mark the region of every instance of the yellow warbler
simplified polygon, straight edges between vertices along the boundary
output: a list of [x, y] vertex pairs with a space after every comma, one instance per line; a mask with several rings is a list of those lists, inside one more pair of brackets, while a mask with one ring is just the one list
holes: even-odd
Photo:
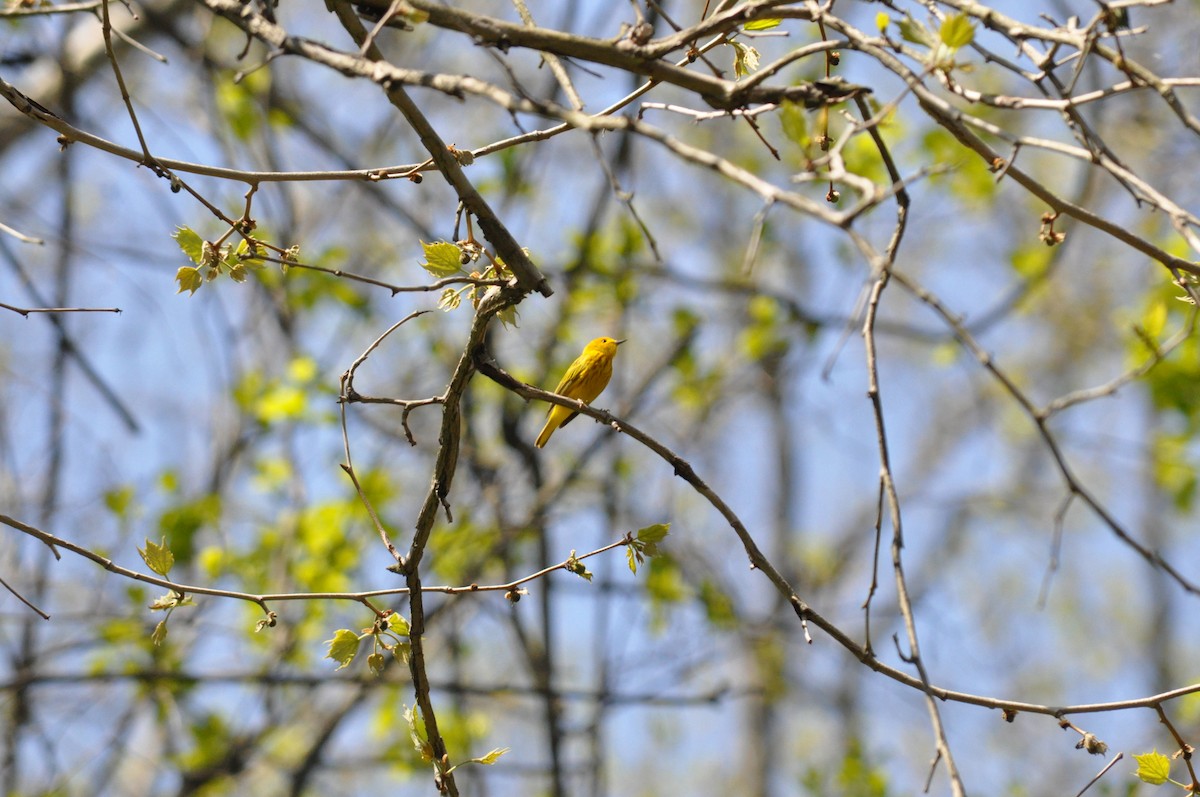
[[[617, 340], [607, 337], [599, 337], [589, 342], [579, 357], [571, 364], [554, 390], [557, 394], [590, 403], [604, 390], [610, 380], [612, 372], [612, 362], [618, 347], [625, 340]], [[535, 443], [538, 448], [542, 448], [556, 429], [569, 423], [579, 413], [566, 407], [555, 404], [549, 409], [548, 418]]]

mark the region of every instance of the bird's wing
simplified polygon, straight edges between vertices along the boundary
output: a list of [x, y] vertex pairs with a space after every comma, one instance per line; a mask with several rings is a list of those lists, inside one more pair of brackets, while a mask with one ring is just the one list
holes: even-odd
[[[592, 358], [581, 355], [571, 364], [555, 389], [554, 393], [573, 398], [579, 398], [579, 389], [587, 373], [594, 364]], [[579, 412], [572, 412], [559, 426], [559, 428], [566, 425], [577, 416]], [[560, 405], [551, 405], [548, 414], [557, 407], [563, 409]]]
[[557, 394], [573, 398], [578, 397], [578, 390], [592, 364], [590, 358], [581, 357], [573, 362], [561, 379], [554, 391]]

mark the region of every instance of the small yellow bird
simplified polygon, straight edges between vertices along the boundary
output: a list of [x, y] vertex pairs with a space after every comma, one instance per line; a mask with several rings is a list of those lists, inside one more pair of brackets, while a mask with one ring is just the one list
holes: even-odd
[[[615, 340], [609, 337], [599, 337], [589, 342], [579, 357], [571, 364], [554, 390], [557, 394], [590, 403], [597, 398], [607, 385], [612, 375], [612, 362], [618, 346], [626, 340]], [[549, 409], [548, 418], [535, 443], [538, 448], [542, 448], [556, 429], [569, 423], [579, 413], [556, 403]]]

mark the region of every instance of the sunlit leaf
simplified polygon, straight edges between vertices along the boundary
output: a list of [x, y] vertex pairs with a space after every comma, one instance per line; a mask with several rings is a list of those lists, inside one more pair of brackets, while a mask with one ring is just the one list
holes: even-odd
[[429, 243], [421, 242], [425, 258], [425, 261], [420, 264], [430, 274], [439, 279], [455, 275], [463, 271], [461, 260], [462, 252], [458, 246], [450, 242], [442, 241]]
[[1170, 761], [1168, 757], [1155, 751], [1150, 753], [1133, 755], [1138, 766], [1134, 774], [1144, 782], [1153, 785], [1161, 785], [1169, 779]]
[[957, 49], [970, 44], [973, 40], [975, 31], [971, 17], [964, 13], [957, 13], [946, 18], [940, 27], [939, 36], [941, 43], [951, 48]]
[[150, 638], [152, 642], [155, 646], [161, 646], [167, 637], [168, 632], [168, 628], [166, 619], [162, 619], [156, 626]]
[[776, 18], [764, 18], [745, 23], [742, 28], [747, 31], [758, 31], [771, 29], [777, 27], [782, 23], [782, 19]]
[[779, 116], [783, 131], [786, 137], [791, 141], [802, 147], [806, 146], [808, 142], [807, 117], [805, 110], [802, 104], [789, 100], [784, 100], [780, 105]]
[[492, 765], [501, 757], [511, 749], [506, 747], [493, 749], [483, 756], [473, 760], [478, 763], [485, 765]]
[[927, 28], [907, 14], [899, 23], [899, 29], [902, 37], [909, 42], [926, 46], [931, 48], [938, 44], [938, 38]]
[[204, 281], [199, 269], [195, 267], [185, 266], [178, 269], [175, 279], [180, 285], [176, 293], [181, 293], [186, 290], [190, 295], [195, 293], [202, 285]]
[[159, 575], [166, 576], [175, 562], [174, 556], [167, 545], [164, 537], [161, 544], [157, 544], [146, 538], [146, 547], [137, 549], [143, 560], [150, 569]]
[[200, 264], [203, 252], [203, 241], [197, 233], [187, 227], [178, 227], [176, 232], [171, 235], [176, 241], [182, 251], [193, 263]]
[[760, 54], [755, 48], [740, 42], [734, 41], [730, 45], [735, 49], [734, 67], [735, 77], [739, 78], [747, 76], [759, 68], [760, 60]]
[[359, 636], [354, 632], [348, 629], [338, 629], [332, 639], [325, 641], [329, 648], [326, 657], [338, 662], [337, 670], [343, 669], [351, 663], [357, 654], [360, 641]]

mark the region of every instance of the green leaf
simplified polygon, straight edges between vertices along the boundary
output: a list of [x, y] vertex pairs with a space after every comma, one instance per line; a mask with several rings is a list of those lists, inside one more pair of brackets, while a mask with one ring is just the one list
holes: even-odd
[[492, 765], [503, 755], [510, 751], [510, 748], [504, 747], [506, 748], [497, 748], [492, 750], [483, 756], [473, 760], [477, 763], [485, 765]]
[[899, 21], [899, 28], [902, 38], [912, 43], [932, 48], [938, 43], [937, 38], [921, 23], [913, 19], [910, 15], [906, 14], [903, 20]]
[[326, 657], [339, 663], [337, 670], [343, 669], [351, 663], [357, 654], [360, 640], [356, 633], [347, 629], [338, 629], [332, 639], [326, 641], [329, 647]]
[[368, 656], [367, 661], [368, 667], [373, 674], [378, 677], [383, 673], [385, 664], [385, 657], [380, 652], [373, 652]]
[[444, 278], [463, 272], [461, 260], [462, 253], [459, 247], [454, 243], [443, 241], [429, 243], [421, 242], [426, 261], [419, 265], [436, 278]]
[[197, 233], [187, 227], [180, 227], [171, 235], [176, 241], [182, 251], [193, 263], [200, 264], [203, 254], [203, 241]]
[[513, 305], [505, 308], [497, 313], [497, 317], [506, 328], [517, 328], [518, 324], [517, 321], [518, 317], [517, 308]]
[[780, 106], [779, 116], [783, 131], [787, 138], [801, 147], [806, 146], [808, 142], [807, 117], [805, 110], [802, 104], [789, 100], [784, 100]]
[[626, 546], [626, 555], [629, 568], [634, 575], [636, 575], [639, 561], [639, 557], [633, 545]]
[[688, 595], [682, 572], [677, 563], [666, 557], [657, 557], [650, 560], [647, 570], [645, 590], [653, 603], [677, 603], [685, 599]]
[[129, 485], [107, 491], [104, 495], [104, 501], [106, 508], [118, 518], [126, 518], [134, 507], [134, 501], [135, 495], [133, 487]]
[[153, 611], [163, 611], [172, 609], [178, 606], [186, 606], [195, 605], [193, 601], [174, 590], [170, 590], [165, 595], [161, 596], [150, 603], [148, 608]]
[[975, 30], [970, 17], [964, 13], [958, 13], [944, 19], [939, 31], [940, 41], [948, 47], [957, 49], [967, 45], [973, 41]]
[[581, 577], [590, 582], [594, 576], [576, 556], [576, 551], [573, 549], [565, 564], [565, 569]]
[[164, 617], [156, 626], [151, 635], [151, 641], [156, 647], [161, 645], [167, 637], [168, 632], [166, 619]]
[[429, 742], [425, 722], [418, 706], [414, 705], [411, 709], [406, 707], [402, 713], [409, 727], [411, 739], [416, 750], [426, 762], [433, 761], [433, 750]]
[[198, 268], [194, 267], [186, 266], [178, 269], [175, 279], [179, 284], [179, 288], [176, 293], [181, 293], [186, 290], [189, 291], [189, 295], [193, 294], [200, 288], [203, 283], [203, 279]]
[[1153, 785], [1161, 785], [1169, 779], [1170, 761], [1168, 757], [1155, 751], [1140, 755], [1134, 754], [1134, 758], [1138, 765], [1135, 775], [1144, 782]]
[[152, 571], [166, 577], [174, 563], [174, 557], [166, 543], [164, 537], [161, 544], [156, 544], [147, 539], [145, 549], [137, 549], [143, 560]]
[[660, 524], [662, 523], [645, 527], [641, 529], [636, 533], [635, 538], [645, 543], [652, 544], [656, 544], [660, 542], [668, 535], [670, 527], [670, 523]]
[[438, 303], [438, 308], [446, 311], [450, 311], [456, 309], [460, 305], [462, 297], [462, 293], [461, 289], [451, 288], [445, 288], [442, 293]]
[[760, 54], [756, 49], [741, 42], [733, 41], [730, 45], [735, 49], [734, 70], [736, 78], [744, 77], [758, 69], [760, 62]]
[[410, 627], [408, 622], [404, 616], [394, 612], [393, 614], [389, 615], [388, 621], [389, 629], [395, 633], [404, 636], [410, 635]]
[[778, 26], [782, 23], [782, 19], [776, 18], [765, 18], [748, 22], [742, 26], [745, 31], [756, 31], [772, 29]]
[[1150, 303], [1142, 319], [1142, 328], [1152, 339], [1160, 336], [1165, 328], [1168, 317], [1168, 310], [1167, 303], [1160, 298]]
[[408, 3], [402, 0], [397, 7], [397, 14], [407, 22], [414, 25], [426, 22], [429, 18], [429, 13], [415, 8]]

